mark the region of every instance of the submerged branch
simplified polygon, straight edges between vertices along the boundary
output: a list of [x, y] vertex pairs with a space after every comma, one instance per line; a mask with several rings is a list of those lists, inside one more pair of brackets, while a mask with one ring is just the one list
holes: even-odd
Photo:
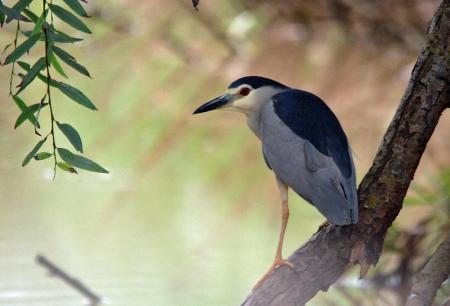
[[91, 306], [99, 305], [101, 298], [80, 281], [77, 279], [69, 275], [64, 271], [45, 257], [41, 255], [37, 255], [36, 258], [37, 263], [48, 269], [51, 275], [59, 278], [65, 282], [68, 285], [73, 288], [80, 293], [85, 297], [89, 299]]

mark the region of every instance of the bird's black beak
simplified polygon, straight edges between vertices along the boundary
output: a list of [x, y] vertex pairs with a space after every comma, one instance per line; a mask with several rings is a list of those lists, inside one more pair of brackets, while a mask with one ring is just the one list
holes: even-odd
[[202, 105], [196, 109], [193, 113], [194, 114], [202, 113], [205, 112], [221, 108], [228, 104], [228, 103], [232, 101], [232, 97], [230, 95], [226, 94], [224, 95], [216, 98]]

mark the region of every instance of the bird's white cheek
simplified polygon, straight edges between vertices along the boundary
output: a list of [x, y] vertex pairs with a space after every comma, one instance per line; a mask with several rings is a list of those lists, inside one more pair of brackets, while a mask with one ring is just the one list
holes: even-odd
[[239, 111], [243, 112], [252, 111], [254, 108], [255, 110], [256, 102], [251, 95], [250, 96], [244, 97], [237, 100], [232, 103], [232, 107]]

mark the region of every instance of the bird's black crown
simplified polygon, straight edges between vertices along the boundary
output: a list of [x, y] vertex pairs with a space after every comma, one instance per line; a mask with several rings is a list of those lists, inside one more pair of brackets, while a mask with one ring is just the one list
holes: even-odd
[[236, 88], [240, 86], [245, 84], [250, 85], [254, 90], [263, 86], [269, 86], [281, 88], [288, 88], [288, 87], [278, 82], [268, 78], [256, 76], [247, 76], [238, 79], [230, 84], [228, 88], [230, 89], [232, 88]]

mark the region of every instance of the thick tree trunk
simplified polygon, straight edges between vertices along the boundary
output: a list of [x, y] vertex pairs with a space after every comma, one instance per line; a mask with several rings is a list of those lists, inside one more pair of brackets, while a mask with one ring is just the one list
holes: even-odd
[[443, 111], [450, 106], [450, 0], [444, 0], [430, 22], [426, 44], [413, 70], [409, 84], [393, 119], [387, 131], [371, 168], [359, 186], [360, 215], [358, 224], [353, 226], [328, 226], [317, 233], [304, 245], [288, 258], [296, 267], [294, 269], [284, 266], [279, 268], [266, 280], [264, 284], [249, 295], [242, 305], [249, 306], [263, 305], [265, 306], [302, 305], [309, 301], [319, 290], [327, 290], [344, 272], [351, 263], [361, 264], [361, 276], [365, 276], [370, 266], [376, 264], [382, 251], [385, 234], [402, 207], [402, 203], [421, 157]]

